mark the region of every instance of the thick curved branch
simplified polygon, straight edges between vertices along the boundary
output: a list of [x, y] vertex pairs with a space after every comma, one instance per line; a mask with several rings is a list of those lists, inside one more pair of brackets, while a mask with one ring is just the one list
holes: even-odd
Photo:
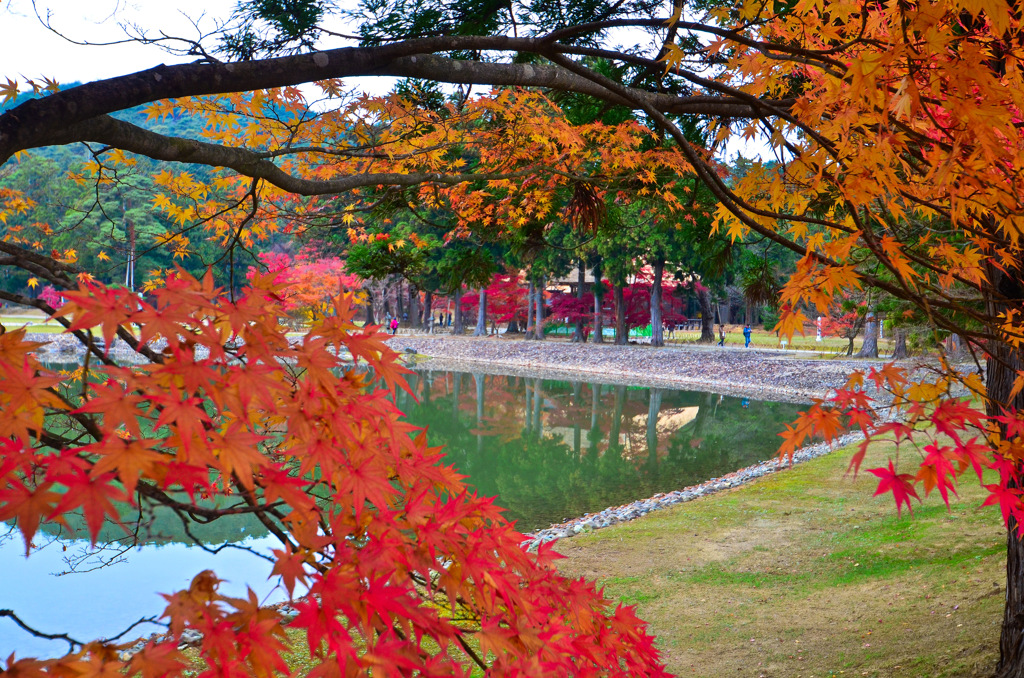
[[190, 139], [162, 135], [109, 116], [101, 116], [67, 128], [57, 135], [60, 139], [57, 143], [69, 143], [74, 140], [97, 142], [159, 160], [229, 168], [245, 176], [266, 181], [292, 194], [308, 196], [337, 194], [361, 187], [384, 185], [413, 186], [428, 183], [454, 184], [485, 179], [499, 180], [520, 178], [531, 173], [527, 170], [511, 173], [481, 175], [472, 173], [446, 174], [425, 172], [413, 173], [362, 173], [331, 180], [314, 180], [299, 178], [285, 172], [261, 153], [242, 148], [226, 146]]
[[[505, 86], [528, 86], [578, 92], [627, 106], [636, 100], [665, 113], [751, 117], [759, 114], [760, 109], [730, 97], [699, 96], [687, 97], [632, 90], [627, 97], [565, 68], [549, 65], [489, 63], [451, 59], [432, 53], [457, 50], [495, 50], [510, 53], [549, 53], [562, 47], [538, 39], [495, 36], [444, 36], [403, 41], [385, 46], [345, 48], [241, 63], [198, 63], [159, 67], [115, 78], [89, 83], [24, 103], [0, 115], [0, 162], [4, 162], [18, 151], [75, 140], [65, 135], [58, 141], [55, 133], [93, 118], [160, 100], [200, 95], [215, 95], [300, 84], [328, 79], [361, 76], [389, 76], [427, 78], [441, 82]], [[770, 102], [775, 107], [788, 108], [790, 102]]]

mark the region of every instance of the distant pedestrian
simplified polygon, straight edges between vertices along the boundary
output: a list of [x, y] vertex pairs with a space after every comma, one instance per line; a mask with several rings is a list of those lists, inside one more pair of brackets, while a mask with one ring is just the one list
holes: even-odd
[[391, 327], [393, 337], [397, 334], [397, 330], [399, 326], [399, 321], [397, 317], [392, 318], [391, 323]]
[[751, 328], [749, 324], [745, 324], [743, 331], [743, 334], [745, 342], [745, 348], [749, 347], [751, 340]]
[[725, 334], [724, 329], [724, 324], [720, 324], [719, 329], [719, 339], [718, 346], [724, 347]]

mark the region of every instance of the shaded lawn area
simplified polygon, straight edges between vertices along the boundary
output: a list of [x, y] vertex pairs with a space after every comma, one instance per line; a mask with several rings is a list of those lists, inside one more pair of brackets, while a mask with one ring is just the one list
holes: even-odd
[[[563, 573], [597, 578], [611, 598], [637, 605], [640, 617], [648, 621], [671, 672], [684, 676], [990, 676], [997, 660], [1005, 584], [1005, 533], [997, 510], [978, 508], [985, 492], [967, 477], [949, 512], [936, 493], [910, 515], [897, 516], [891, 496], [873, 497], [876, 477], [862, 472], [856, 480], [844, 476], [851, 452], [847, 449], [733, 490], [660, 511], [639, 520], [560, 542], [556, 549], [569, 557], [559, 563]], [[863, 469], [881, 465], [890, 446], [876, 445], [869, 453]], [[902, 472], [908, 472], [913, 452], [907, 457]]]

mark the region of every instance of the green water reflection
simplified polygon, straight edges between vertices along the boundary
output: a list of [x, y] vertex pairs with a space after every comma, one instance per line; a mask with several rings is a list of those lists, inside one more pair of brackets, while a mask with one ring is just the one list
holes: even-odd
[[523, 532], [605, 508], [692, 485], [772, 457], [780, 441], [777, 434], [807, 406], [726, 396], [713, 393], [476, 373], [420, 370], [408, 380], [418, 400], [401, 393], [397, 402], [413, 424], [429, 427], [428, 439], [432, 445], [444, 445], [447, 460], [469, 477], [466, 481], [482, 495], [493, 496]]

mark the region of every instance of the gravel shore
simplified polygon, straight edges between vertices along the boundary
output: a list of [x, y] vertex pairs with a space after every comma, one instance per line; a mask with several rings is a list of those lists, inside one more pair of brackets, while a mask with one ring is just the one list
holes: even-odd
[[562, 341], [525, 341], [521, 339], [453, 337], [435, 337], [420, 335], [399, 335], [389, 340], [390, 346], [399, 351], [411, 350], [430, 357], [424, 366], [440, 369], [465, 369], [486, 366], [488, 372], [514, 374], [528, 370], [530, 374], [549, 373], [553, 376], [584, 375], [599, 381], [640, 385], [686, 387], [774, 400], [806, 402], [844, 384], [852, 370], [864, 369], [867, 361], [809, 359], [793, 352], [692, 345], [655, 348], [641, 345], [575, 344]]

